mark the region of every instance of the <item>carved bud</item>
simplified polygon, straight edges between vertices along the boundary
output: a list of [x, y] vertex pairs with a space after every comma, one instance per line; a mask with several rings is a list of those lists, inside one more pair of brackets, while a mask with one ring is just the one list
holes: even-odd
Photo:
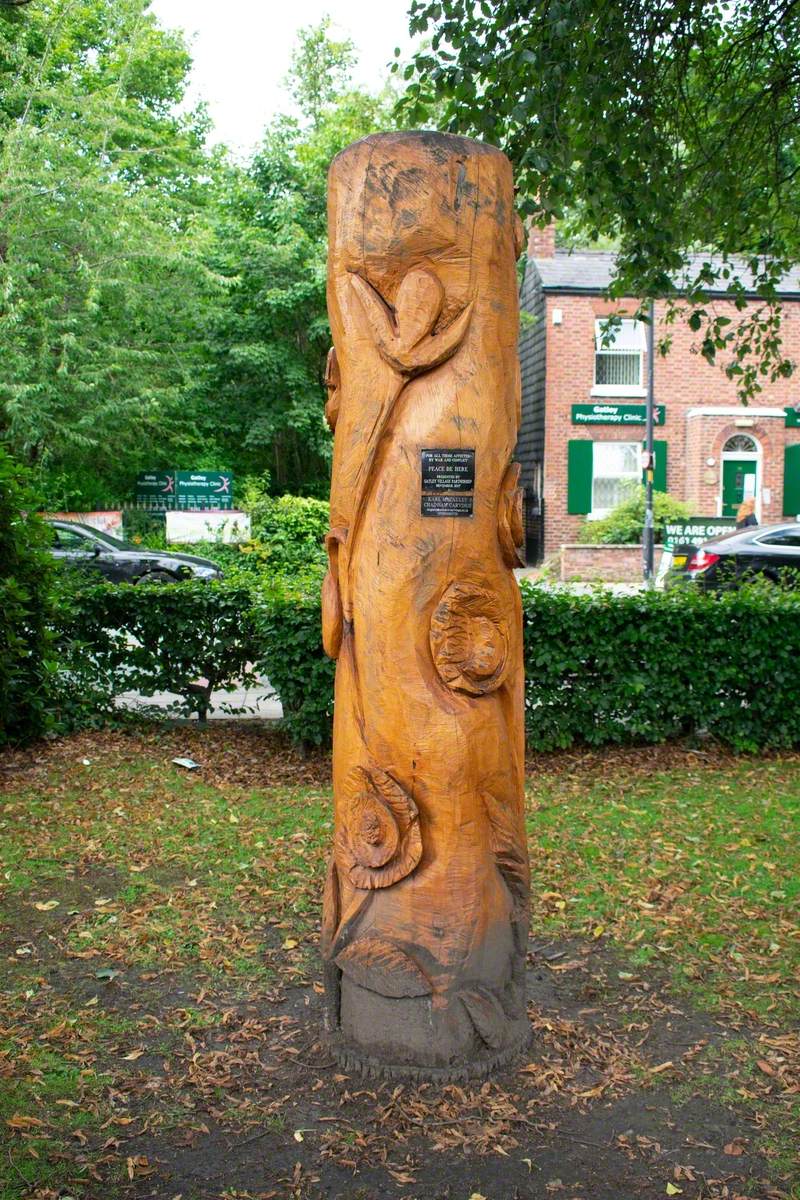
[[508, 665], [508, 626], [499, 600], [487, 590], [473, 585], [453, 583], [446, 590], [431, 619], [430, 642], [433, 660], [441, 680], [451, 688], [480, 696], [493, 691], [502, 683]]

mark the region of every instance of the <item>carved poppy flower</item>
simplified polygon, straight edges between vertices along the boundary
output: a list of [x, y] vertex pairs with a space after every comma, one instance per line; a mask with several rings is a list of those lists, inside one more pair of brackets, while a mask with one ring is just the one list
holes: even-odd
[[415, 868], [421, 857], [422, 847], [417, 808], [412, 799], [392, 777], [378, 768], [367, 769], [357, 768], [347, 777], [343, 818], [336, 842], [337, 867], [356, 888], [371, 889], [385, 887], [405, 877]]
[[508, 662], [508, 626], [497, 598], [487, 590], [473, 585], [453, 583], [446, 590], [431, 619], [430, 642], [433, 660], [440, 678], [451, 688], [478, 696], [495, 690], [503, 682]]

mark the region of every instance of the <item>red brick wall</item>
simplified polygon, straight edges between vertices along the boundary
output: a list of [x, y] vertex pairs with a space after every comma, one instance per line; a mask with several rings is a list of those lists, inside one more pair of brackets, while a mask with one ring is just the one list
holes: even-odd
[[528, 256], [535, 258], [553, 258], [555, 254], [556, 228], [555, 223], [551, 223], [543, 228], [534, 224], [529, 227], [528, 240]]
[[[782, 417], [759, 416], [759, 407], [779, 408], [800, 402], [800, 375], [773, 383], [765, 382], [763, 391], [749, 407], [740, 407], [742, 419], [755, 421], [753, 427], [738, 427], [736, 415], [687, 416], [691, 407], [712, 405], [738, 406], [735, 382], [726, 378], [720, 365], [710, 366], [699, 353], [700, 335], [691, 331], [685, 321], [663, 326], [664, 305], [658, 304], [656, 338], [666, 333], [672, 337], [672, 346], [666, 358], [655, 352], [655, 401], [666, 406], [666, 425], [656, 428], [656, 439], [668, 441], [668, 491], [676, 498], [688, 501], [698, 515], [716, 515], [720, 489], [721, 449], [727, 438], [736, 432], [752, 435], [762, 444], [762, 485], [771, 490], [771, 503], [762, 510], [763, 523], [782, 520], [783, 451], [785, 444], [800, 441], [800, 429], [787, 429]], [[632, 315], [637, 306], [633, 300], [610, 303], [600, 297], [547, 293], [546, 309], [545, 495], [545, 553], [551, 553], [561, 544], [579, 542], [583, 516], [567, 514], [567, 442], [579, 438], [602, 441], [628, 441], [644, 439], [644, 427], [578, 426], [571, 424], [571, 405], [618, 398], [591, 396], [594, 374], [594, 321], [624, 308]], [[783, 326], [784, 349], [789, 357], [800, 363], [800, 302], [785, 303]], [[736, 320], [739, 315], [732, 305], [719, 302], [712, 307]], [[618, 397], [620, 403], [644, 403], [640, 397]], [[561, 309], [561, 324], [553, 325], [553, 309]], [[715, 459], [713, 467], [706, 466], [709, 456]]]
[[[563, 582], [576, 581], [600, 581], [641, 583], [643, 576], [642, 551], [641, 545], [614, 545], [568, 544], [561, 547], [560, 564], [560, 577]], [[657, 573], [663, 547], [656, 546], [654, 563]]]

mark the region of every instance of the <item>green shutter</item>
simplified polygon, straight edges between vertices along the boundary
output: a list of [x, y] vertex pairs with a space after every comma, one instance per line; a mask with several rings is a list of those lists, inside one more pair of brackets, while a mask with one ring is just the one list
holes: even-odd
[[593, 444], [591, 440], [582, 439], [568, 441], [568, 467], [567, 510], [569, 514], [587, 514], [591, 511], [592, 503], [593, 459]]
[[800, 443], [784, 447], [784, 471], [783, 514], [795, 517], [800, 513]]
[[[654, 452], [655, 458], [654, 481], [653, 485], [655, 491], [663, 492], [667, 492], [667, 442], [663, 440], [654, 440]], [[642, 483], [646, 484], [646, 472], [642, 471]], [[642, 444], [644, 450], [646, 444], [644, 441]]]

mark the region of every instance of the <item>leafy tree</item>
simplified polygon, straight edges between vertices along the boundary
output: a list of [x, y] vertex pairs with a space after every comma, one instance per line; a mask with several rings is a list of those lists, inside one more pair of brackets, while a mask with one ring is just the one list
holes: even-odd
[[[724, 350], [728, 374], [738, 380], [743, 397], [760, 390], [764, 380], [792, 373], [779, 343], [780, 311], [775, 285], [784, 270], [800, 260], [798, 105], [800, 98], [800, 7], [791, 0], [668, 0], [647, 4], [624, 0], [440, 0], [412, 0], [411, 32], [433, 31], [431, 42], [405, 70], [410, 83], [403, 105], [407, 116], [420, 120], [430, 104], [446, 100], [449, 126], [502, 145], [513, 161], [525, 211], [545, 220], [577, 205], [580, 223], [589, 240], [612, 236], [620, 245], [613, 295], [676, 297], [675, 278], [682, 279], [694, 329], [703, 330], [702, 352], [711, 362]], [[704, 306], [708, 287], [721, 281], [738, 308], [744, 309], [748, 278], [731, 259], [742, 254], [762, 303], [735, 324]], [[700, 268], [688, 255], [703, 251]]]
[[343, 71], [351, 64], [349, 44], [328, 42], [325, 20], [318, 28], [302, 32], [289, 87], [304, 109], [300, 118], [279, 115], [267, 129], [261, 146], [247, 169], [231, 168], [221, 180], [215, 202], [215, 237], [208, 263], [214, 274], [226, 280], [227, 302], [213, 312], [207, 336], [212, 361], [205, 383], [205, 429], [224, 449], [227, 461], [245, 474], [259, 474], [268, 468], [273, 492], [327, 493], [331, 440], [323, 418], [324, 398], [323, 373], [330, 340], [325, 298], [327, 242], [326, 198], [327, 170], [332, 157], [351, 142], [389, 124], [393, 97], [386, 93], [377, 97], [345, 87]]
[[155, 446], [168, 462], [197, 445], [198, 435], [186, 421], [185, 398], [203, 353], [200, 320], [217, 287], [199, 255], [205, 236], [203, 214], [208, 163], [202, 147], [207, 122], [201, 112], [176, 117], [174, 107], [183, 97], [190, 60], [181, 38], [158, 28], [145, 0], [37, 0], [36, 4], [14, 13], [0, 10], [0, 296], [0, 436], [20, 459], [37, 468], [52, 504], [93, 505], [127, 494], [136, 469], [152, 466]]
[[327, 15], [318, 25], [302, 29], [298, 32], [298, 44], [292, 53], [291, 68], [287, 81], [289, 89], [300, 110], [314, 125], [318, 125], [326, 108], [333, 104], [346, 90], [356, 58], [354, 44], [349, 38], [338, 42], [329, 37], [330, 19]]
[[35, 512], [37, 498], [31, 487], [29, 475], [0, 448], [0, 746], [29, 740], [42, 734], [47, 729], [52, 649], [48, 627], [53, 615], [53, 605], [50, 590], [52, 561], [46, 549], [48, 531]]

